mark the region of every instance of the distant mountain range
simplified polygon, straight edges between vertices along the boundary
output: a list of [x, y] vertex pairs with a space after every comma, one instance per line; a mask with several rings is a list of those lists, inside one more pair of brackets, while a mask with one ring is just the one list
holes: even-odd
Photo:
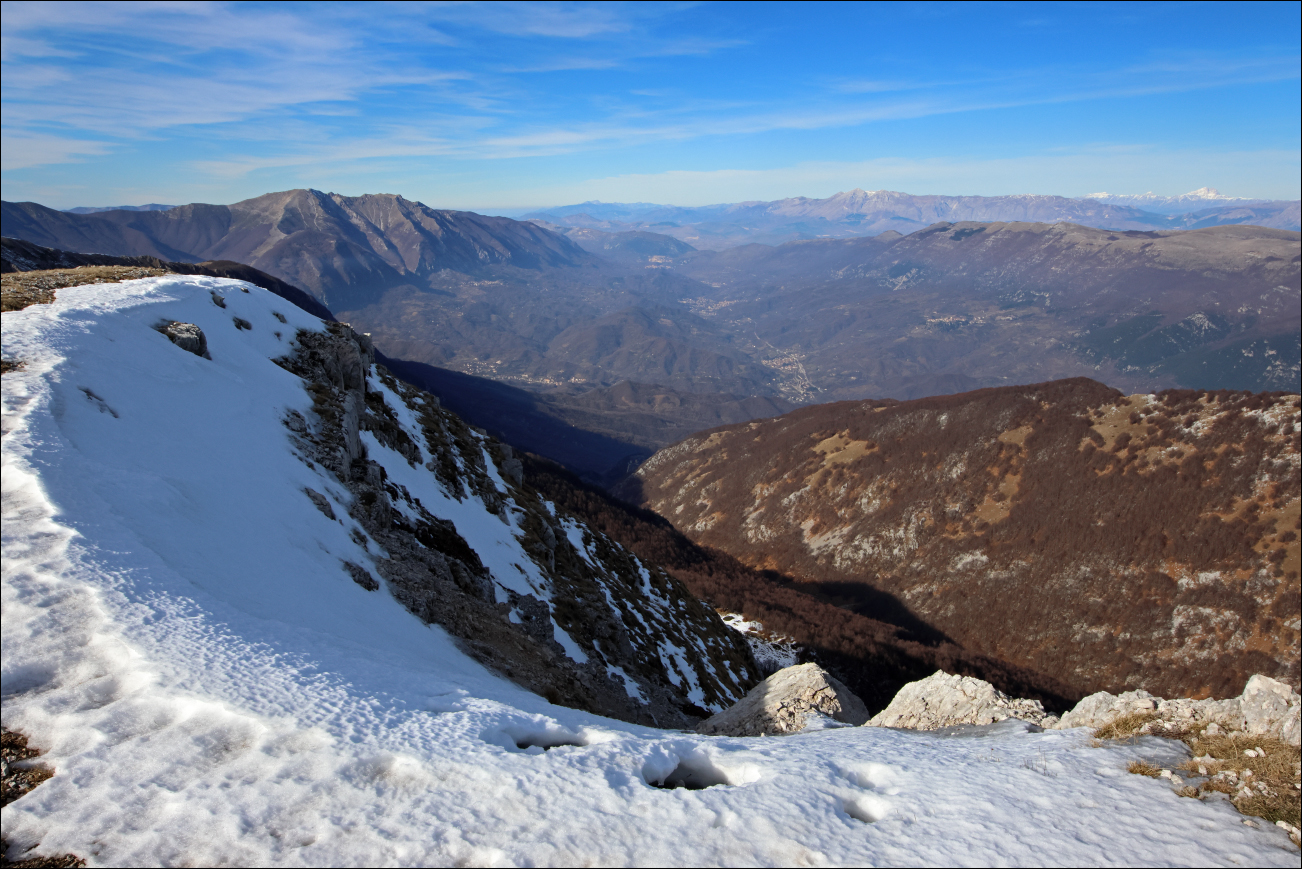
[[[907, 399], [993, 386], [1087, 375], [1130, 393], [1174, 387], [1297, 391], [1302, 384], [1298, 322], [1302, 315], [1302, 237], [1295, 231], [1234, 224], [1193, 230], [1104, 230], [1060, 221], [1045, 199], [1106, 214], [1134, 211], [1125, 206], [1050, 197], [932, 198], [913, 218], [975, 213], [997, 201], [1041, 222], [938, 221], [919, 231], [699, 250], [679, 238], [643, 229], [623, 232], [440, 210], [393, 195], [345, 196], [295, 189], [227, 205], [190, 204], [164, 211], [59, 212], [34, 203], [3, 203], [3, 234], [58, 249], [193, 263], [222, 260], [246, 263], [303, 290], [373, 338], [386, 357], [420, 367], [422, 384], [468, 397], [457, 410], [488, 430], [529, 437], [531, 446], [600, 482], [624, 472], [640, 458], [700, 429], [783, 412], [794, 405], [864, 397]], [[790, 214], [819, 211], [846, 219], [894, 195], [860, 193], [780, 204]], [[500, 381], [500, 400], [480, 400], [466, 376]]]
[[130, 205], [99, 207], [91, 206], [84, 206], [65, 209], [66, 213], [81, 214], [90, 214], [111, 211], [167, 211], [177, 206], [155, 203], [143, 205], [135, 206]]
[[1081, 199], [1042, 195], [978, 196], [918, 196], [900, 192], [852, 190], [821, 199], [801, 197], [765, 202], [745, 202], [696, 207], [590, 202], [532, 212], [524, 217], [562, 226], [615, 232], [648, 231], [670, 236], [700, 249], [722, 249], [748, 243], [779, 244], [794, 240], [874, 236], [891, 230], [905, 235], [941, 221], [1069, 223], [1114, 230], [1190, 229], [1229, 224], [1248, 224], [1292, 230], [1302, 229], [1299, 202], [1232, 199], [1207, 188], [1177, 197], [1092, 195]]
[[1151, 192], [1141, 194], [1112, 194], [1104, 192], [1090, 194], [1081, 198], [1107, 204], [1127, 206], [1158, 214], [1185, 214], [1215, 207], [1244, 207], [1277, 204], [1277, 200], [1244, 198], [1225, 196], [1214, 188], [1205, 187], [1173, 197], [1162, 196]]

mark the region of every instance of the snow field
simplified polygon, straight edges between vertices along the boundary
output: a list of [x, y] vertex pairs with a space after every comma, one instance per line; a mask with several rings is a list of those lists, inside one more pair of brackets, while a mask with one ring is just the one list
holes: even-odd
[[[1248, 829], [1230, 807], [1178, 798], [1161, 782], [1125, 773], [1126, 762], [1139, 756], [1171, 764], [1166, 741], [1094, 749], [1082, 731], [1031, 733], [1015, 722], [945, 735], [843, 727], [776, 739], [726, 739], [652, 730], [549, 704], [464, 657], [441, 629], [423, 625], [385, 593], [362, 590], [343, 570], [340, 559], [366, 564], [370, 556], [352, 540], [341, 488], [297, 458], [281, 420], [290, 408], [309, 416], [311, 404], [298, 379], [268, 361], [287, 352], [296, 328], [320, 329], [320, 322], [259, 288], [223, 279], [167, 277], [59, 291], [57, 302], [4, 315], [4, 354], [26, 363], [3, 380], [3, 721], [30, 735], [58, 774], [2, 811], [5, 835], [18, 851], [40, 842], [40, 853], [74, 852], [94, 865], [226, 864], [263, 865], [867, 865], [900, 864], [1297, 865], [1297, 852], [1281, 831]], [[432, 490], [434, 475], [412, 469], [371, 439], [368, 448], [427, 509], [453, 521], [499, 579], [533, 584], [509, 559], [511, 528], [494, 516]], [[208, 338], [211, 362], [181, 351], [150, 327], [163, 318], [199, 324]], [[328, 520], [303, 493], [305, 486], [332, 495], [339, 520]]]

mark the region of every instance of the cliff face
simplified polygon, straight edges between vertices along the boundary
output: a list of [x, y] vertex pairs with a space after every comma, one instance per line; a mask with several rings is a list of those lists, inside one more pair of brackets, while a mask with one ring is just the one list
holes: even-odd
[[1078, 379], [904, 402], [847, 402], [803, 409], [775, 419], [716, 429], [659, 452], [638, 470], [642, 500], [694, 539], [730, 552], [751, 565], [782, 570], [845, 607], [871, 616], [894, 602], [967, 648], [1057, 676], [1079, 691], [1143, 686], [1164, 695], [1233, 696], [1258, 671], [1297, 684], [1299, 672], [1299, 398], [1295, 395], [1177, 391], [1127, 397], [1090, 380]]

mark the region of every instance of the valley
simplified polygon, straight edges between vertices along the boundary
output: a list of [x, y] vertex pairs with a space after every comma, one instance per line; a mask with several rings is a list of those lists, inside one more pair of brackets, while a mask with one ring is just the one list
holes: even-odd
[[[1299, 236], [1295, 231], [1236, 225], [1190, 230], [1105, 230], [1069, 223], [941, 222], [913, 232], [700, 250], [669, 236], [645, 230], [614, 232], [443, 211], [394, 196], [347, 197], [298, 189], [225, 206], [190, 205], [159, 211], [56, 212], [33, 203], [4, 203], [4, 234], [71, 251], [194, 261], [237, 259], [306, 291], [342, 319], [371, 334], [386, 357], [505, 383], [534, 393], [551, 414], [644, 449], [660, 448], [696, 430], [735, 420], [736, 413], [770, 414], [795, 405], [857, 398], [912, 398], [1014, 383], [1087, 375], [1130, 393], [1165, 388], [1302, 390], [1302, 368], [1296, 358], [1302, 303]], [[497, 429], [503, 422], [485, 417], [476, 423]], [[623, 390], [614, 413], [610, 389]], [[721, 419], [708, 405], [731, 407]], [[631, 401], [633, 393], [667, 398]], [[948, 209], [950, 218], [979, 213]], [[600, 477], [610, 468], [582, 468]], [[589, 411], [603, 407], [599, 425]]]

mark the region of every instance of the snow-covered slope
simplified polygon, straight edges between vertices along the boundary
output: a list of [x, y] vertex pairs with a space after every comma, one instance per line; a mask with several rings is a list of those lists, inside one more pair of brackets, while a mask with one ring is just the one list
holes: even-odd
[[[350, 456], [343, 479], [321, 457], [336, 446], [330, 418], [337, 400], [348, 432], [348, 372], [337, 394], [272, 362], [311, 367], [306, 349], [351, 339], [255, 287], [221, 279], [169, 277], [59, 291], [58, 301], [4, 315], [4, 357], [24, 363], [3, 378], [3, 720], [43, 748], [57, 775], [3, 811], [4, 834], [16, 853], [39, 842], [41, 853], [74, 852], [93, 864], [395, 865], [1035, 863], [1044, 862], [1296, 865], [1296, 852], [1279, 831], [1246, 829], [1232, 809], [1178, 798], [1165, 785], [1123, 772], [1133, 756], [1162, 757], [1158, 742], [1098, 750], [1083, 732], [1029, 733], [1015, 726], [948, 736], [847, 727], [779, 739], [721, 739], [653, 729], [554, 705], [471, 659], [466, 642], [413, 613], [400, 588], [367, 590], [398, 556], [371, 533], [356, 491], [388, 494], [395, 526], [454, 528], [483, 564], [493, 605], [548, 621], [576, 679], [602, 654], [555, 602], [577, 589], [621, 590], [613, 545], [562, 517], [553, 557], [562, 566], [571, 550], [592, 569], [572, 582], [529, 555], [525, 520], [534, 517], [499, 450], [368, 368], [365, 412], [352, 403], [366, 456]], [[723, 659], [686, 648], [671, 624], [647, 623], [659, 668], [699, 687]], [[162, 320], [200, 326], [211, 360], [187, 353], [153, 328]], [[653, 597], [687, 610], [639, 564], [644, 584], [622, 586], [645, 619]], [[461, 498], [434, 469], [442, 455], [466, 474]], [[658, 689], [649, 676], [625, 672], [627, 695]], [[454, 452], [436, 454], [433, 419], [445, 424]], [[656, 788], [687, 778], [715, 786], [702, 790]], [[490, 514], [481, 473], [497, 489]], [[469, 471], [472, 441], [483, 465]]]

